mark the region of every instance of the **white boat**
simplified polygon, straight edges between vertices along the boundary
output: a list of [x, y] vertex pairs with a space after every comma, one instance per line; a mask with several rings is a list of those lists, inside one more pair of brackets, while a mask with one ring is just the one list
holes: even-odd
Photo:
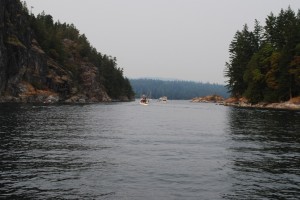
[[164, 96], [159, 98], [159, 102], [166, 103], [167, 103], [167, 98], [168, 97]]
[[140, 104], [143, 105], [149, 105], [149, 99], [144, 95], [143, 95], [140, 100]]

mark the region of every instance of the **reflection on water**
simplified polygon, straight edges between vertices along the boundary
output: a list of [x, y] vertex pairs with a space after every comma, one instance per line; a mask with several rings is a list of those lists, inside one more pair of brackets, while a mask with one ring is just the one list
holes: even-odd
[[300, 112], [245, 109], [232, 108], [208, 104], [194, 104], [183, 101], [169, 101], [168, 104], [153, 103], [148, 106], [141, 106], [135, 102], [127, 103], [84, 105], [58, 105], [52, 106], [13, 104], [0, 104], [0, 198], [17, 199], [167, 199], [297, 199], [300, 195]]
[[231, 153], [230, 159], [232, 162], [232, 170], [230, 174], [232, 189], [231, 194], [225, 196], [230, 199], [295, 199], [300, 196], [300, 113], [291, 111], [254, 110], [250, 109], [243, 109], [233, 108], [228, 112], [229, 124], [230, 143], [228, 149]]
[[104, 151], [110, 147], [103, 145], [93, 143], [94, 135], [84, 135], [92, 127], [86, 127], [86, 122], [90, 120], [84, 112], [89, 112], [89, 109], [82, 109], [84, 106], [51, 106], [47, 107], [43, 106], [22, 105], [16, 104], [11, 105], [7, 104], [6, 106], [1, 105], [0, 126], [1, 126], [0, 133], [1, 144], [0, 154], [1, 162], [0, 167], [1, 171], [0, 178], [0, 197], [6, 197], [10, 199], [18, 198], [27, 199], [44, 199], [61, 198], [66, 199], [71, 198], [88, 198], [99, 197], [106, 194], [99, 193], [93, 186], [95, 179], [92, 177], [93, 171], [105, 171], [114, 169], [114, 165], [106, 159], [100, 160], [92, 155], [94, 151]]

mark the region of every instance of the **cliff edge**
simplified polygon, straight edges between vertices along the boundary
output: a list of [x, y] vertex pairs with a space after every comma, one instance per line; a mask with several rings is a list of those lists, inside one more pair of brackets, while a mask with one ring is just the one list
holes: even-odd
[[[34, 24], [40, 23], [51, 17], [44, 15], [39, 18], [29, 15], [26, 7], [18, 0], [1, 0], [0, 5], [0, 102], [71, 102], [107, 102], [113, 99], [124, 100], [129, 100], [133, 97], [130, 85], [123, 86], [127, 83], [122, 73], [115, 73], [122, 70], [115, 67], [115, 62], [107, 62], [114, 66], [104, 65], [105, 61], [111, 61], [112, 59], [95, 51], [86, 40], [75, 28], [65, 24], [54, 24], [51, 20], [48, 27], [52, 26], [62, 34], [63, 27], [67, 30], [76, 30], [75, 37], [69, 38], [61, 36], [57, 37], [59, 48], [52, 47], [48, 49], [43, 48], [41, 44], [45, 45], [41, 32], [37, 34], [37, 27], [33, 27]], [[117, 78], [121, 80], [119, 84], [111, 89], [110, 84]], [[88, 44], [84, 52], [81, 48], [82, 44], [78, 42], [83, 39], [84, 42]], [[53, 33], [53, 37], [59, 35], [54, 30]], [[90, 56], [84, 54], [91, 51]], [[116, 78], [111, 74], [120, 75]], [[90, 59], [93, 55], [96, 61]], [[123, 90], [116, 90], [117, 86]], [[122, 88], [126, 88], [126, 94]], [[112, 77], [110, 81], [107, 77]], [[64, 55], [63, 59], [60, 55]]]

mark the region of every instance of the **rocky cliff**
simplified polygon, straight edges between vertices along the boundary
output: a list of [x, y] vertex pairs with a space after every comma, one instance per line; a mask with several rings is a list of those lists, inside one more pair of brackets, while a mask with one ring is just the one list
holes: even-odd
[[[82, 57], [74, 50], [77, 43], [69, 39], [63, 39], [61, 42], [64, 50], [68, 52], [68, 58], [63, 62], [59, 62], [48, 55], [41, 47], [37, 39], [34, 31], [30, 25], [30, 17], [25, 7], [21, 4], [19, 0], [1, 0], [0, 3], [0, 102], [55, 102], [59, 101], [68, 102], [93, 102], [112, 101], [107, 92], [103, 84], [103, 77], [96, 66], [86, 58]], [[67, 66], [76, 67], [77, 74], [68, 70]]]

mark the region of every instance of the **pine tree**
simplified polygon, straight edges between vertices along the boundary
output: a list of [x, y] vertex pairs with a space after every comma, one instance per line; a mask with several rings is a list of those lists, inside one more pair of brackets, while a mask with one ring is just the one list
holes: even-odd
[[229, 78], [227, 86], [232, 95], [236, 97], [241, 97], [247, 87], [246, 83], [244, 81], [244, 74], [246, 70], [248, 63], [253, 55], [257, 49], [257, 43], [254, 34], [248, 30], [248, 26], [244, 25], [243, 32], [237, 31], [232, 42], [231, 42], [229, 50], [230, 54], [230, 59], [229, 63], [226, 63], [225, 76]]
[[266, 101], [283, 101], [296, 96], [300, 95], [300, 10], [296, 15], [289, 6], [287, 10], [282, 10], [276, 17], [272, 12], [266, 19], [265, 26], [261, 27], [256, 19], [253, 33], [245, 26], [242, 32], [238, 31], [235, 35], [229, 49], [230, 55], [229, 61], [226, 65], [225, 72], [225, 76], [229, 78], [227, 87], [230, 89], [232, 96], [246, 96], [251, 102]]

